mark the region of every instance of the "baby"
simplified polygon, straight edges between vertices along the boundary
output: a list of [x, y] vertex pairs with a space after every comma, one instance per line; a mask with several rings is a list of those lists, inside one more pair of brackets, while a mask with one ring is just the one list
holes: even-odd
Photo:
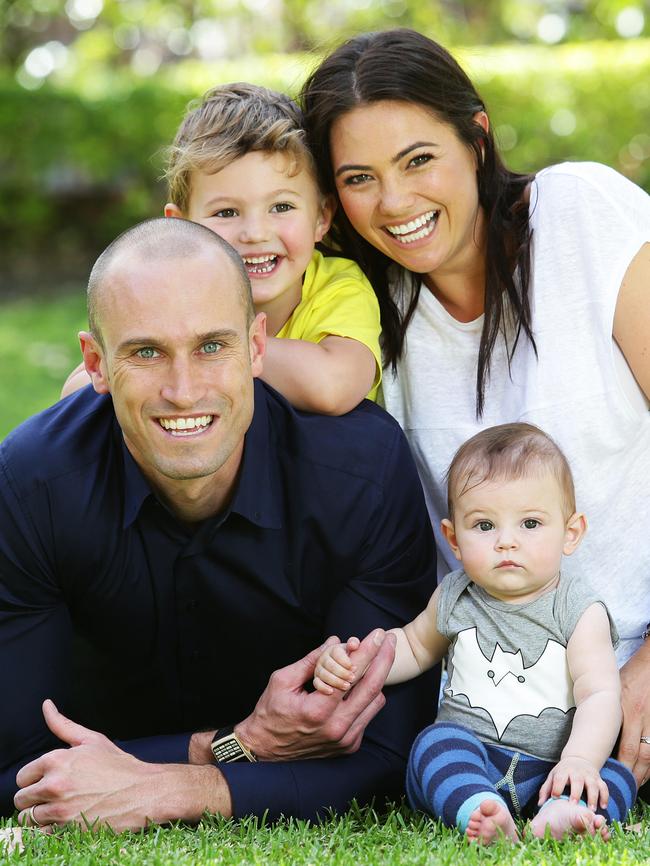
[[[267, 338], [262, 379], [282, 393], [297, 408], [324, 414], [343, 415], [367, 396], [374, 400], [381, 377], [380, 320], [377, 298], [359, 267], [349, 260], [333, 256], [325, 257], [314, 248], [329, 229], [334, 205], [319, 189], [313, 160], [306, 144], [299, 108], [286, 96], [259, 86], [239, 83], [213, 88], [183, 119], [171, 149], [167, 171], [170, 201], [165, 207], [165, 216], [193, 220], [213, 230], [231, 244], [242, 257], [251, 282], [255, 311], [265, 315]], [[61, 393], [63, 397], [90, 381], [81, 364], [68, 378]]]
[[[554, 442], [534, 425], [515, 423], [486, 429], [467, 441], [455, 455], [447, 474], [449, 518], [442, 521], [442, 530], [462, 568], [447, 575], [435, 591], [426, 609], [404, 628], [391, 630], [396, 636], [396, 656], [386, 682], [392, 684], [411, 679], [448, 656], [448, 677], [436, 723], [420, 733], [412, 749], [407, 772], [407, 794], [411, 805], [463, 830], [469, 839], [489, 844], [499, 835], [518, 840], [514, 818], [539, 806], [530, 824], [533, 835], [561, 837], [567, 832], [609, 835], [608, 822], [624, 819], [636, 796], [635, 778], [625, 766], [609, 757], [621, 725], [620, 686], [613, 645], [618, 636], [605, 608], [582, 577], [566, 573], [561, 566], [562, 556], [574, 553], [586, 530], [586, 516], [576, 511], [573, 481], [567, 460]], [[354, 652], [359, 640], [352, 638], [327, 649], [319, 660], [313, 685], [322, 692], [349, 688], [362, 673], [354, 667]]]

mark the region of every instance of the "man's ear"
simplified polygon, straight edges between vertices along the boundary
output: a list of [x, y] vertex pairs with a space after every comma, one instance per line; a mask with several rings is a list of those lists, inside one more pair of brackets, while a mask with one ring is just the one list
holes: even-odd
[[452, 550], [457, 560], [461, 561], [461, 553], [457, 541], [454, 526], [450, 520], [445, 518], [441, 522], [441, 529], [442, 533]]
[[249, 340], [251, 367], [253, 377], [260, 377], [263, 371], [263, 357], [265, 353], [267, 336], [266, 333], [266, 314], [262, 312], [256, 315], [249, 329]]
[[184, 219], [185, 217], [178, 206], [176, 204], [168, 202], [164, 207], [164, 216], [168, 218], [175, 218]]
[[100, 394], [110, 393], [110, 389], [107, 376], [103, 352], [101, 347], [91, 332], [80, 331], [78, 335], [86, 371], [90, 377], [93, 386], [96, 392]]
[[321, 241], [325, 234], [329, 231], [336, 208], [336, 199], [331, 195], [322, 196], [320, 213], [317, 222], [315, 232], [315, 242]]
[[582, 513], [575, 512], [567, 521], [565, 533], [565, 540], [562, 552], [566, 555], [571, 555], [577, 548], [581, 542], [583, 537], [587, 530], [588, 526], [586, 516]]

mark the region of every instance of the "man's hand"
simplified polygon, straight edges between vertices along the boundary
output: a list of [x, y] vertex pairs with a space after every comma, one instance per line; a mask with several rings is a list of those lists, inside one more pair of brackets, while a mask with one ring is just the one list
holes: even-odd
[[364, 678], [348, 692], [338, 691], [331, 695], [306, 691], [305, 684], [313, 678], [318, 659], [325, 648], [339, 642], [338, 637], [330, 637], [325, 643], [300, 660], [273, 673], [252, 714], [235, 728], [237, 735], [261, 760], [276, 761], [323, 757], [353, 753], [359, 748], [366, 726], [384, 705], [385, 699], [381, 690], [394, 658], [395, 637], [377, 628], [363, 640], [354, 654], [354, 664], [359, 671], [367, 669]]
[[632, 770], [639, 787], [650, 777], [650, 745], [641, 742], [641, 736], [650, 737], [650, 645], [650, 638], [630, 659], [620, 671], [622, 691], [621, 696], [623, 712], [623, 724], [617, 758]]
[[52, 751], [24, 766], [16, 776], [20, 788], [14, 799], [20, 821], [28, 825], [34, 822], [47, 829], [52, 825], [76, 823], [87, 829], [97, 825], [110, 825], [116, 832], [144, 827], [150, 822], [162, 823], [176, 819], [198, 821], [205, 810], [231, 815], [231, 805], [228, 787], [215, 767], [193, 767], [175, 764], [154, 764], [142, 762], [120, 749], [102, 734], [78, 725], [61, 714], [49, 699], [42, 704], [45, 721], [52, 732], [72, 748]]

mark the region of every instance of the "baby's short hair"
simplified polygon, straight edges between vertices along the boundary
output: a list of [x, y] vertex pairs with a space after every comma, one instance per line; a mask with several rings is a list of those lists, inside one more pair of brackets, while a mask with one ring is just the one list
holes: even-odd
[[510, 423], [487, 428], [468, 440], [458, 449], [446, 473], [449, 517], [453, 520], [454, 501], [466, 491], [486, 481], [499, 480], [507, 481], [551, 471], [558, 481], [563, 496], [563, 512], [567, 518], [576, 511], [574, 483], [570, 467], [565, 456], [553, 439], [536, 426], [525, 423]]
[[261, 86], [240, 82], [215, 87], [207, 92], [198, 103], [191, 104], [168, 151], [166, 175], [170, 199], [184, 214], [188, 211], [193, 171], [213, 175], [237, 159], [253, 151], [286, 154], [290, 159], [289, 172], [296, 172], [306, 166], [316, 179], [312, 155], [308, 148], [300, 109], [288, 96]]

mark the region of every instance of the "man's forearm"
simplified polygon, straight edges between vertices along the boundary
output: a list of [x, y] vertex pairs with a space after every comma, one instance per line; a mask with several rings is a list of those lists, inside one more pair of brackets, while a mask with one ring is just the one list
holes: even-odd
[[179, 820], [197, 824], [204, 812], [232, 817], [232, 802], [229, 788], [222, 774], [215, 766], [175, 765], [155, 765], [157, 772], [151, 776], [152, 810], [146, 817], [157, 823]]

